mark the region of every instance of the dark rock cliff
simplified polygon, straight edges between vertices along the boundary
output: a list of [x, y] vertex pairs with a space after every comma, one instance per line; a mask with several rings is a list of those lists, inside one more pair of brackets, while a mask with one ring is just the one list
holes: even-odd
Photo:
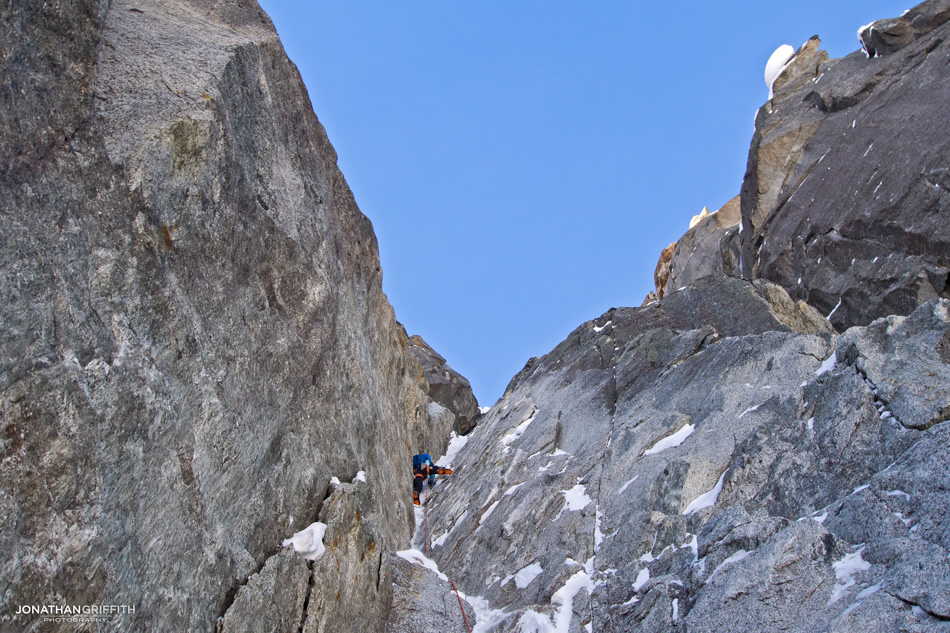
[[[950, 202], [948, 116], [947, 60], [950, 56], [950, 0], [928, 0], [899, 18], [881, 20], [864, 27], [860, 34], [863, 50], [841, 59], [829, 60], [816, 36], [803, 45], [773, 84], [774, 96], [759, 109], [740, 197], [741, 227], [733, 227], [733, 218], [704, 221], [661, 255], [656, 284], [659, 297], [705, 274], [722, 273], [752, 279], [763, 278], [783, 286], [795, 300], [804, 300], [828, 317], [839, 331], [892, 314], [907, 315], [922, 303], [938, 297], [950, 298], [950, 230], [946, 217]], [[679, 281], [669, 271], [680, 271]]]
[[[840, 60], [828, 60], [815, 39], [805, 44], [775, 85], [775, 96], [758, 111], [746, 176], [741, 191], [743, 227], [741, 242], [743, 276], [766, 278], [785, 287], [794, 298], [806, 300], [842, 329], [892, 314], [908, 314], [922, 303], [937, 297], [950, 297], [950, 224], [946, 220], [950, 202], [950, 137], [945, 133], [950, 125], [948, 69], [950, 54], [950, 1], [930, 0], [896, 21], [887, 19], [865, 29], [866, 46], [881, 48], [872, 59], [862, 50]], [[895, 24], [905, 24], [904, 37], [881, 44], [879, 35], [895, 31]]]
[[[358, 210], [294, 66], [286, 57], [270, 21], [253, 0], [84, 1], [64, 3], [10, 2], [0, 7], [0, 236], [0, 397], [4, 421], [0, 441], [0, 629], [11, 630], [75, 629], [73, 624], [44, 624], [39, 616], [12, 616], [20, 604], [129, 605], [135, 610], [107, 621], [101, 630], [207, 631], [226, 630], [376, 631], [392, 597], [388, 551], [405, 546], [412, 526], [408, 462], [420, 437], [431, 441], [436, 453], [448, 440], [429, 431], [427, 384], [385, 297], [372, 225]], [[326, 523], [326, 555], [312, 564], [281, 547], [282, 540], [318, 519]]]

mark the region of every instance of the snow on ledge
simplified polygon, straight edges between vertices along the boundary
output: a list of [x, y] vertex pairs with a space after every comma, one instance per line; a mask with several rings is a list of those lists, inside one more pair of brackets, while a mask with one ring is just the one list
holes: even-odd
[[832, 370], [837, 362], [836, 353], [837, 352], [833, 352], [822, 364], [819, 369], [815, 371], [815, 376], [819, 376]]
[[724, 478], [728, 472], [728, 468], [722, 474], [713, 488], [705, 493], [696, 498], [688, 504], [682, 514], [689, 516], [702, 509], [715, 505], [723, 488], [724, 482]]
[[581, 510], [592, 502], [591, 497], [587, 495], [585, 485], [579, 484], [570, 489], [565, 491], [561, 491], [565, 498], [566, 506], [569, 511], [576, 511]]
[[682, 444], [695, 430], [695, 425], [688, 424], [683, 427], [674, 433], [658, 441], [643, 453], [644, 456], [659, 453], [667, 449], [676, 447]]
[[501, 583], [500, 586], [503, 586], [514, 579], [515, 584], [518, 589], [524, 589], [536, 578], [544, 571], [539, 563], [535, 562], [523, 568], [515, 574], [507, 576]]
[[282, 543], [282, 547], [292, 546], [296, 552], [300, 554], [304, 558], [311, 561], [315, 561], [321, 557], [325, 552], [325, 548], [323, 544], [323, 540], [327, 525], [316, 521], [303, 530], [294, 534], [291, 538], [285, 539]]
[[845, 595], [850, 587], [856, 584], [854, 577], [855, 573], [868, 570], [871, 566], [869, 563], [863, 560], [862, 555], [865, 547], [861, 546], [854, 552], [848, 554], [840, 560], [833, 563], [832, 567], [835, 573], [836, 581], [828, 602], [829, 606], [837, 601]]
[[764, 74], [765, 82], [769, 89], [769, 99], [772, 99], [774, 95], [773, 90], [774, 83], [795, 56], [795, 50], [791, 45], [783, 44], [776, 49], [769, 58], [766, 65]]
[[419, 565], [436, 573], [441, 580], [448, 582], [447, 576], [440, 571], [437, 564], [432, 560], [419, 551], [414, 549], [397, 551], [396, 555], [405, 560], [413, 564]]

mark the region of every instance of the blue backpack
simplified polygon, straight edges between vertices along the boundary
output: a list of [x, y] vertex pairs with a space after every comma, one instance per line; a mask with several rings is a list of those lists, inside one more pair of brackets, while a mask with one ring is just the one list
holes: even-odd
[[430, 455], [426, 453], [427, 454], [418, 454], [413, 456], [413, 471], [417, 470], [423, 466], [424, 466], [427, 461], [430, 462], [432, 461]]

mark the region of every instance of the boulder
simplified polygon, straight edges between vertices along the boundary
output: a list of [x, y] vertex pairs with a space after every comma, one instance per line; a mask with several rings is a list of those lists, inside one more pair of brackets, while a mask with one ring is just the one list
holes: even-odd
[[[468, 434], [477, 424], [481, 412], [468, 380], [449, 366], [445, 358], [434, 351], [421, 336], [414, 335], [410, 337], [409, 350], [422, 367], [424, 378], [428, 386], [428, 393], [430, 400], [451, 413], [454, 418], [450, 429], [460, 435]], [[436, 453], [436, 449], [430, 447], [425, 450], [421, 447], [422, 452]], [[444, 441], [440, 446], [444, 449]], [[445, 433], [446, 439], [449, 433]]]

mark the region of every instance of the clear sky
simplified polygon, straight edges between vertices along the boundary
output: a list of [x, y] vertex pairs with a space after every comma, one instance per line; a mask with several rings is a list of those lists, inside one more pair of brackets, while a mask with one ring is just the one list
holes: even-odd
[[639, 306], [653, 286], [653, 272], [661, 250], [681, 236], [704, 205], [714, 212], [740, 191], [756, 112], [769, 96], [763, 76], [769, 54], [786, 42], [797, 48], [815, 33], [833, 58], [858, 50], [857, 28], [875, 19], [899, 16], [913, 4], [891, 0], [813, 0], [653, 3], [613, 0], [261, 0], [303, 77], [315, 109], [338, 154], [339, 164], [363, 212], [372, 220], [379, 242], [386, 294], [410, 334], [419, 334], [471, 381], [480, 405], [492, 405], [529, 358], [547, 353], [577, 326], [613, 307]]

